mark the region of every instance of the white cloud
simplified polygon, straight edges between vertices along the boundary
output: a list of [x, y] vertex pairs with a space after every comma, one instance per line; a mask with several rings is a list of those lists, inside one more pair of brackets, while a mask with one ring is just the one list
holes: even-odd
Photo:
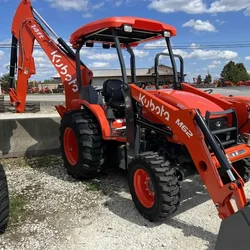
[[211, 64], [207, 66], [209, 67], [207, 68], [215, 68], [217, 66], [213, 64]]
[[222, 25], [226, 22], [219, 19], [216, 19], [215, 22], [221, 25]]
[[178, 12], [184, 12], [190, 14], [195, 14], [210, 13], [214, 15], [214, 14], [222, 12], [239, 11], [244, 10], [245, 15], [250, 15], [250, 4], [249, 0], [240, 0], [236, 1], [230, 0], [223, 0], [211, 1], [211, 5], [206, 5], [208, 4], [204, 3], [209, 1], [199, 0], [189, 0], [191, 1], [185, 0], [151, 0], [151, 2], [148, 6], [148, 8], [153, 9], [157, 11], [165, 13]]
[[250, 56], [246, 56], [245, 59], [246, 60], [250, 60]]
[[94, 62], [88, 66], [91, 68], [104, 68], [109, 66], [110, 64], [107, 62]]
[[250, 14], [250, 4], [249, 0], [239, 0], [235, 1], [231, 0], [218, 0], [213, 2], [212, 2], [210, 7], [208, 11], [211, 13], [215, 12], [225, 12], [236, 11], [245, 10], [245, 14], [248, 15]]
[[44, 51], [42, 50], [34, 50], [33, 52], [33, 56], [34, 58], [41, 57], [46, 57], [46, 55]]
[[89, 59], [94, 60], [106, 60], [104, 61], [108, 60], [106, 61], [113, 60], [117, 60], [118, 58], [117, 54], [107, 53], [94, 53], [86, 57]]
[[82, 48], [80, 52], [80, 56], [84, 56], [89, 55], [95, 50], [93, 48], [89, 48], [85, 46], [83, 47]]
[[220, 64], [221, 66], [221, 61], [213, 61], [209, 66], [208, 64], [208, 68], [215, 68], [219, 66]]
[[216, 65], [220, 65], [221, 63], [221, 61], [213, 61], [212, 64]]
[[53, 65], [51, 61], [48, 58], [46, 54], [43, 50], [37, 49], [36, 48], [33, 52], [33, 56], [35, 61], [36, 73], [36, 75], [32, 77], [39, 76], [37, 77], [42, 76], [42, 77], [46, 76], [48, 78], [52, 77], [51, 76], [56, 74], [56, 70]]
[[104, 6], [104, 2], [100, 2], [100, 3], [93, 5], [92, 8], [93, 10], [98, 9], [99, 9]]
[[159, 40], [155, 42], [146, 43], [144, 46], [144, 48], [151, 49], [153, 49], [161, 47], [167, 47], [166, 42], [166, 40], [164, 39], [160, 40]]
[[122, 0], [118, 1], [116, 1], [115, 4], [116, 8], [117, 7], [121, 6], [122, 2]]
[[207, 19], [206, 21], [198, 20], [190, 19], [192, 20], [190, 20], [182, 25], [182, 27], [190, 27], [197, 31], [202, 31], [215, 32], [216, 30], [216, 29]]
[[191, 14], [195, 14], [202, 13], [206, 11], [206, 6], [203, 2], [202, 0], [189, 0], [191, 1], [183, 0], [152, 0], [150, 4], [149, 3], [148, 8], [156, 10], [160, 12], [167, 13], [175, 12], [179, 11], [184, 12]]
[[149, 55], [149, 52], [146, 52], [142, 50], [134, 49], [133, 52], [134, 50], [135, 57], [137, 57], [141, 58], [145, 57]]
[[238, 54], [239, 53], [227, 50], [195, 50], [189, 54], [189, 58], [199, 58], [203, 60], [212, 59], [228, 59], [228, 60], [237, 58]]
[[179, 49], [175, 49], [177, 50], [173, 50], [175, 54], [179, 54], [180, 55], [184, 58], [189, 59], [197, 58], [203, 60], [209, 60], [209, 59], [213, 60], [224, 59], [229, 60], [234, 59], [238, 57], [238, 53], [233, 51], [227, 50], [204, 50], [198, 49], [191, 52], [190, 53], [186, 51]]
[[4, 52], [0, 50], [0, 59], [1, 61], [4, 57]]
[[[189, 57], [189, 53], [187, 51], [180, 49], [173, 49], [173, 53], [181, 56], [184, 58], [188, 58]], [[162, 52], [167, 53], [168, 53], [168, 50], [165, 50]]]
[[200, 47], [200, 46], [194, 43], [193, 43], [188, 47], [191, 48], [195, 49]]
[[65, 0], [44, 0], [46, 1], [52, 4], [50, 5], [55, 8], [61, 9], [65, 11], [70, 10], [83, 11], [88, 9], [88, 5], [89, 1], [87, 0], [80, 0], [82, 1], [74, 0], [69, 0], [71, 1]]

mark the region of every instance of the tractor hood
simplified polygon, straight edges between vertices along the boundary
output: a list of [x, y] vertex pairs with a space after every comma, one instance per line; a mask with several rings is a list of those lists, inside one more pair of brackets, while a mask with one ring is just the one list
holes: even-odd
[[206, 112], [206, 111], [215, 112], [219, 112], [224, 110], [222, 108], [211, 101], [205, 98], [195, 94], [183, 91], [178, 90], [164, 89], [165, 90], [161, 90], [155, 91], [157, 90], [149, 91], [149, 92], [154, 95], [177, 108], [182, 109], [187, 109], [198, 108], [201, 112], [203, 117], [205, 116]]

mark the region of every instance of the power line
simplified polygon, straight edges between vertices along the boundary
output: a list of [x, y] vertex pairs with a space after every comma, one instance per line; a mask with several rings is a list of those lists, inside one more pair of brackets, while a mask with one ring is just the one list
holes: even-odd
[[[239, 49], [250, 48], [250, 43], [249, 45], [241, 46], [213, 46], [215, 47], [210, 46], [198, 47], [193, 48], [189, 47], [177, 47], [173, 46], [172, 49], [191, 50], [197, 50], [214, 49]], [[167, 47], [163, 47], [145, 48], [146, 47], [142, 48], [138, 47], [138, 49], [142, 50], [151, 51], [162, 49], [167, 49]], [[0, 49], [9, 49], [12, 47], [0, 46]], [[94, 47], [90, 49], [94, 49], [104, 49], [101, 47]], [[36, 49], [43, 49], [40, 47], [33, 47]]]
[[[240, 43], [222, 44], [206, 44], [194, 46], [186, 45], [181, 46], [175, 45], [172, 46], [173, 49], [181, 49], [190, 50], [209, 49], [220, 49], [239, 48], [249, 48], [250, 46], [250, 42], [246, 43]], [[142, 45], [139, 45], [138, 48], [140, 48], [142, 50], [151, 50], [166, 49], [167, 47], [168, 46], [158, 45], [148, 45], [143, 47], [139, 47]], [[0, 43], [0, 48], [3, 49], [10, 49], [12, 45], [8, 44]], [[43, 48], [39, 45], [34, 45], [34, 48], [38, 49], [42, 49]], [[92, 47], [92, 49], [103, 49], [102, 46], [95, 46], [97, 47]]]

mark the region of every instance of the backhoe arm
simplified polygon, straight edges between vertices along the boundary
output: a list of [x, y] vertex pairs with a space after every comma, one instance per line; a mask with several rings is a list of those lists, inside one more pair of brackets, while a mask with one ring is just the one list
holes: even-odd
[[[81, 86], [78, 86], [77, 81], [75, 54], [62, 38], [57, 35], [42, 18], [32, 6], [29, 0], [22, 0], [18, 7], [13, 20], [12, 27], [12, 44], [10, 66], [10, 87], [9, 91], [11, 104], [15, 106], [17, 112], [24, 112], [28, 85], [28, 81], [32, 74], [36, 74], [35, 62], [33, 56], [33, 49], [35, 40], [39, 43], [49, 59], [55, 67], [61, 78], [65, 88], [66, 108], [70, 111], [72, 100], [79, 98], [79, 90]], [[88, 85], [91, 81], [93, 74], [81, 61], [81, 73], [83, 85]], [[46, 30], [45, 27], [55, 36], [58, 43], [55, 43]], [[14, 76], [16, 66], [17, 68], [17, 87], [14, 86]], [[17, 47], [19, 44], [19, 50], [17, 53]], [[44, 28], [41, 23], [45, 26]], [[40, 23], [38, 20], [39, 17]]]

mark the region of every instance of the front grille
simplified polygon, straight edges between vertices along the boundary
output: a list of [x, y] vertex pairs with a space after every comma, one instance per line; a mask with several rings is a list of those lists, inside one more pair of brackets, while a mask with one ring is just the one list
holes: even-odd
[[[231, 146], [235, 144], [237, 144], [238, 136], [238, 123], [236, 113], [234, 109], [230, 109], [222, 112], [207, 112], [206, 115], [206, 119], [205, 119], [208, 126], [213, 135], [219, 139], [224, 148], [230, 147]], [[232, 117], [232, 123], [233, 124], [229, 125], [228, 116], [226, 116], [215, 118], [210, 118], [211, 115], [226, 115], [231, 113]]]

